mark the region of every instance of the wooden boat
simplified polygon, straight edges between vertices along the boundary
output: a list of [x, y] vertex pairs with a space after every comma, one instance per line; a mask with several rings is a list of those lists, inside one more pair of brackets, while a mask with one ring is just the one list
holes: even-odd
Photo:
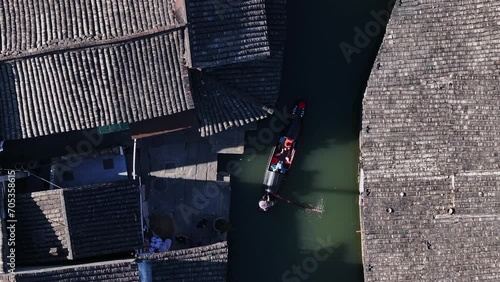
[[291, 118], [289, 126], [284, 131], [270, 156], [263, 183], [264, 189], [264, 194], [259, 202], [259, 206], [261, 210], [266, 211], [270, 210], [275, 204], [277, 195], [278, 195], [282, 185], [286, 178], [293, 163], [296, 152], [298, 141], [302, 130], [306, 104], [305, 100], [299, 100], [294, 107], [291, 113]]

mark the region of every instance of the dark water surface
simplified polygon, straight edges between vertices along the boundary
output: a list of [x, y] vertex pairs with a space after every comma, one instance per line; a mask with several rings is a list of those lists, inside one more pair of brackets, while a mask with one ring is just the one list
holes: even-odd
[[[283, 81], [278, 109], [291, 104], [300, 96], [309, 100], [305, 121], [305, 131], [289, 177], [281, 194], [285, 197], [323, 207], [324, 213], [320, 216], [281, 202], [271, 213], [258, 212], [257, 203], [261, 193], [261, 185], [270, 149], [274, 141], [265, 145], [254, 159], [251, 154], [256, 146], [247, 146], [247, 154], [242, 157], [232, 158], [239, 161], [241, 172], [232, 177], [231, 219], [236, 229], [230, 236], [230, 278], [232, 282], [297, 282], [301, 281], [320, 282], [355, 282], [364, 280], [361, 259], [360, 235], [356, 232], [359, 228], [357, 171], [359, 120], [361, 101], [368, 77], [384, 33], [383, 26], [377, 22], [371, 11], [381, 14], [388, 11], [389, 0], [319, 1], [296, 1], [288, 0], [288, 30]], [[359, 49], [351, 55], [349, 63], [339, 46], [343, 42]], [[363, 31], [368, 26], [372, 35], [361, 39], [356, 36], [356, 27]], [[269, 119], [259, 124], [259, 130], [270, 128]], [[258, 136], [258, 131], [246, 137]]]

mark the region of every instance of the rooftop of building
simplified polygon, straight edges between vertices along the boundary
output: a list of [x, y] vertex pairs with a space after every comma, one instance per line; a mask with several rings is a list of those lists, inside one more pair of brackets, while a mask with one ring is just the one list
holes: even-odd
[[498, 281], [500, 277], [498, 262], [500, 258], [500, 205], [500, 101], [499, 90], [500, 34], [498, 28], [500, 13], [498, 2], [487, 0], [445, 2], [434, 0], [397, 2], [392, 13], [383, 42], [372, 70], [363, 102], [363, 119], [360, 140], [360, 179], [363, 258], [365, 270], [365, 281]]
[[[262, 119], [270, 112], [267, 107], [276, 103], [279, 88], [284, 32], [284, 2], [279, 0], [242, 0], [217, 3], [213, 1], [183, 0], [137, 1], [131, 6], [125, 0], [102, 4], [98, 0], [81, 3], [43, 1], [36, 5], [22, 5], [18, 0], [8, 0], [0, 11], [0, 28], [5, 32], [0, 35], [0, 108], [0, 131], [2, 139], [9, 140], [31, 138], [116, 124], [144, 122], [196, 109], [201, 134], [205, 136]], [[211, 70], [218, 74], [212, 78], [221, 82], [202, 84], [208, 79], [192, 73]]]

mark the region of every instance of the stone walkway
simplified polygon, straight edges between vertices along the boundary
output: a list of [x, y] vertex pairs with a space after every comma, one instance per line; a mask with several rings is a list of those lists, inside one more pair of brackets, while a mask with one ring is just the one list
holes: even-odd
[[[197, 132], [183, 132], [170, 135], [153, 137], [140, 140], [138, 145], [141, 179], [145, 189], [145, 212], [150, 214], [146, 224], [155, 232], [164, 237], [174, 237], [179, 234], [185, 235], [190, 239], [184, 244], [179, 243], [174, 240], [171, 250], [202, 245], [206, 245], [226, 240], [226, 235], [217, 233], [212, 226], [214, 218], [229, 218], [230, 190], [229, 182], [217, 181], [217, 154], [213, 153], [209, 140], [200, 138]], [[197, 228], [197, 224], [204, 218], [208, 220], [205, 228]], [[149, 218], [155, 218], [152, 222]]]

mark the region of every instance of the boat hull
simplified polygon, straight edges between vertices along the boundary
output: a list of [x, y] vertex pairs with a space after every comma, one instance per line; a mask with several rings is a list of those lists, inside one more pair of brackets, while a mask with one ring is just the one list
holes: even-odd
[[275, 199], [279, 192], [285, 180], [294, 158], [296, 150], [296, 145], [302, 131], [303, 123], [303, 119], [305, 111], [305, 101], [300, 100], [292, 110], [290, 123], [287, 129], [283, 133], [276, 147], [272, 150], [264, 177], [263, 185], [264, 193], [259, 203], [259, 207], [264, 211], [270, 210], [275, 204]]
[[285, 179], [285, 175], [282, 174], [277, 172], [274, 172], [267, 170], [264, 177], [263, 187], [266, 193], [267, 192], [273, 194], [278, 194], [281, 186]]

